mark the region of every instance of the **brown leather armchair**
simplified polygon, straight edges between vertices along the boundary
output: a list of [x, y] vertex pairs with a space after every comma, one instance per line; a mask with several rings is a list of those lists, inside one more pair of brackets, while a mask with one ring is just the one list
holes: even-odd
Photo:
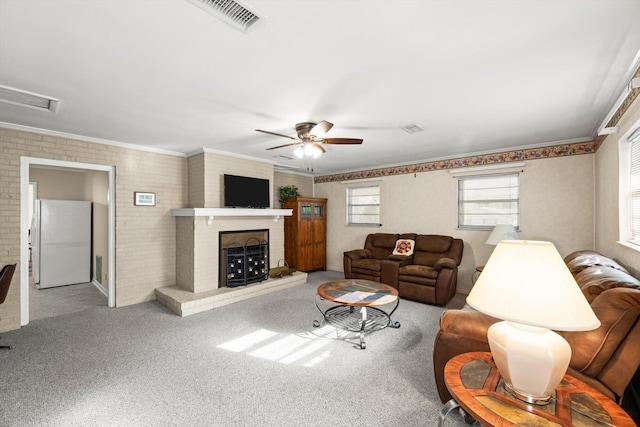
[[[568, 342], [572, 349], [572, 356], [567, 373], [597, 389], [616, 402], [620, 403], [625, 390], [640, 364], [640, 281], [629, 275], [625, 269], [614, 261], [592, 251], [571, 253], [564, 259], [602, 325], [592, 331], [568, 332], [559, 332]], [[439, 396], [443, 403], [452, 398], [444, 383], [444, 367], [448, 360], [459, 354], [474, 351], [490, 351], [487, 339], [487, 328], [498, 320], [466, 307], [460, 310], [446, 310], [441, 317], [440, 328], [435, 340], [433, 354], [434, 373]]]

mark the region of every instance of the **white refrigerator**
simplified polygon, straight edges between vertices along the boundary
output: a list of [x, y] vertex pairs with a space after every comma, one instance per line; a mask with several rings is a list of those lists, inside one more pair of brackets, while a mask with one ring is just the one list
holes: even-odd
[[81, 201], [46, 200], [37, 200], [31, 229], [34, 275], [36, 285], [39, 289], [91, 282], [91, 267], [92, 207], [91, 202]]

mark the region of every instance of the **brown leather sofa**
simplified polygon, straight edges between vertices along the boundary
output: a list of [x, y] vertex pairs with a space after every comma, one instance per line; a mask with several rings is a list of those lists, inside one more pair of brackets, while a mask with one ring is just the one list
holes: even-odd
[[[397, 288], [400, 297], [430, 304], [443, 306], [455, 295], [457, 282], [457, 269], [462, 260], [463, 248], [462, 240], [447, 236], [435, 235], [376, 233], [367, 235], [364, 248], [345, 252], [343, 260], [345, 278], [358, 278], [382, 282]], [[392, 254], [398, 239], [409, 239], [415, 241], [414, 253], [409, 256]]]
[[[585, 382], [620, 404], [626, 388], [640, 364], [640, 282], [629, 274], [624, 268], [614, 261], [596, 252], [590, 251], [578, 251], [567, 256], [564, 260], [601, 323], [599, 328], [592, 331], [570, 332], [558, 332], [570, 343], [572, 354], [568, 374]], [[475, 351], [490, 351], [487, 341], [487, 328], [498, 320], [466, 307], [460, 310], [448, 310], [443, 313], [440, 322], [440, 329], [435, 340], [433, 354], [434, 373], [439, 396], [443, 403], [452, 398], [444, 382], [444, 367], [447, 361], [458, 354]]]

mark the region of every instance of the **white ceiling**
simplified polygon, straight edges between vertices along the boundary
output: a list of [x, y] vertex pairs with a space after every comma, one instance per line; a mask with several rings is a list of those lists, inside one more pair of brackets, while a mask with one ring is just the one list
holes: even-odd
[[[264, 23], [247, 35], [234, 29], [185, 0], [74, 0], [0, 0], [0, 84], [61, 99], [57, 114], [0, 103], [0, 122], [93, 138], [188, 153], [203, 147], [299, 167], [298, 171], [318, 175], [554, 143], [592, 140], [637, 66], [640, 47], [640, 0], [544, 1], [496, 1], [450, 0], [440, 1], [244, 0], [264, 17]], [[292, 147], [269, 151], [265, 150], [291, 141], [255, 132], [256, 128], [292, 135], [297, 122], [326, 120], [336, 124], [326, 137], [364, 138], [362, 146], [326, 146], [327, 153], [314, 161], [277, 158], [294, 156]], [[408, 135], [399, 127], [416, 123], [426, 131]]]

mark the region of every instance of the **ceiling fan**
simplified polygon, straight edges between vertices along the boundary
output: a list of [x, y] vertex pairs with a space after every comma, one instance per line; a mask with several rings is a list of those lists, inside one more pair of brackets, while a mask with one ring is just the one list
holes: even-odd
[[288, 138], [296, 142], [294, 142], [269, 148], [266, 150], [271, 150], [285, 147], [299, 145], [293, 153], [298, 157], [302, 158], [305, 155], [313, 157], [317, 157], [326, 151], [321, 144], [362, 144], [363, 140], [355, 138], [322, 138], [333, 126], [332, 122], [322, 121], [320, 123], [304, 122], [296, 124], [295, 128], [297, 133], [297, 137], [282, 134], [274, 132], [256, 129], [256, 131], [272, 135]]

